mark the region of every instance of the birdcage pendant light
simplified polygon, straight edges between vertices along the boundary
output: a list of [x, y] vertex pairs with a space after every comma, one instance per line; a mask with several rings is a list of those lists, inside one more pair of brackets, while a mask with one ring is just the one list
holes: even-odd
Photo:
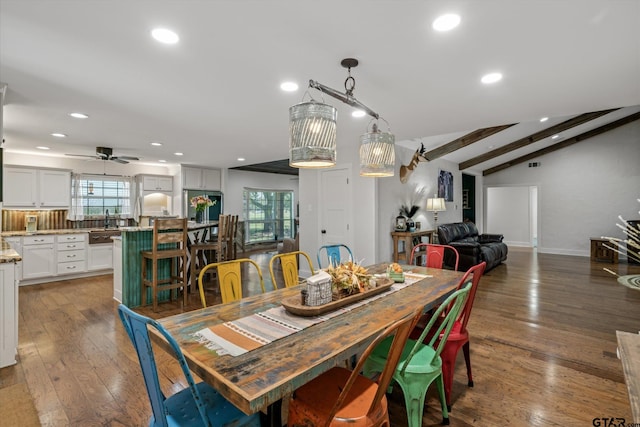
[[360, 176], [371, 177], [385, 177], [394, 176], [395, 164], [395, 136], [389, 132], [381, 132], [378, 128], [377, 123], [373, 123], [371, 131], [361, 135], [359, 156], [360, 160]]
[[[289, 163], [291, 167], [306, 168], [324, 168], [334, 166], [336, 162], [336, 138], [337, 110], [330, 105], [312, 99], [310, 101], [297, 104], [289, 108], [289, 147], [290, 151]], [[394, 136], [389, 132], [380, 132], [375, 122], [371, 131], [361, 136], [360, 157], [360, 175], [373, 177], [394, 176], [395, 160]], [[363, 111], [377, 120], [380, 116], [353, 96], [353, 91], [355, 87], [355, 80], [351, 75], [351, 68], [358, 66], [358, 60], [351, 58], [341, 60], [341, 65], [348, 69], [348, 76], [345, 82], [345, 92], [343, 93], [312, 80], [309, 81], [309, 87], [319, 90], [323, 94], [327, 94], [345, 103]]]

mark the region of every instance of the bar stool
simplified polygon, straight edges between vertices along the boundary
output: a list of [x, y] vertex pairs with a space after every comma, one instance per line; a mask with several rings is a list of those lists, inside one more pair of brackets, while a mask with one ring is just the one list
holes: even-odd
[[[183, 303], [185, 307], [188, 301], [187, 286], [187, 218], [181, 219], [155, 219], [153, 227], [153, 236], [152, 249], [148, 251], [141, 251], [142, 259], [141, 276], [142, 274], [141, 305], [147, 305], [147, 288], [152, 288], [153, 311], [157, 311], [158, 303], [158, 292], [169, 291], [170, 301], [174, 290], [183, 289]], [[168, 278], [159, 278], [159, 270], [167, 264], [158, 262], [162, 260], [169, 260]], [[148, 261], [151, 261], [151, 279], [146, 275], [149, 265]]]

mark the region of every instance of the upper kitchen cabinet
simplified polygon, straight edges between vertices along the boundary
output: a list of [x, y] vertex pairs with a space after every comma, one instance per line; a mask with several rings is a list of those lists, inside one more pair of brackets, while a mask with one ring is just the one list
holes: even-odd
[[182, 166], [182, 177], [183, 189], [219, 190], [221, 190], [221, 171], [218, 169], [212, 169], [188, 167]]
[[67, 170], [20, 167], [6, 165], [3, 174], [4, 207], [9, 208], [37, 209], [56, 208], [70, 208], [71, 181], [71, 172]]
[[142, 187], [142, 191], [148, 192], [152, 192], [173, 193], [173, 177], [169, 176], [146, 175], [142, 175], [138, 177], [141, 179]]

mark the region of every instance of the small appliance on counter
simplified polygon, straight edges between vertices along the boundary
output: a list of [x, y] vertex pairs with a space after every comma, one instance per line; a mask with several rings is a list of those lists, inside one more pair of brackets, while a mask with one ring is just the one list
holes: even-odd
[[26, 232], [36, 232], [37, 230], [37, 215], [25, 215], [25, 224]]

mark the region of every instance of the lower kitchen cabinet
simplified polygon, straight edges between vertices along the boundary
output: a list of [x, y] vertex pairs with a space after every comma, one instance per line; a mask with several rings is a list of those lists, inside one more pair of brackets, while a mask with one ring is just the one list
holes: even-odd
[[35, 235], [33, 236], [27, 236], [23, 237], [22, 248], [22, 279], [26, 280], [52, 276], [56, 274], [57, 261], [55, 257], [54, 244], [54, 235]]
[[10, 262], [5, 263], [0, 263], [0, 311], [2, 314], [0, 317], [0, 368], [12, 365], [16, 363], [16, 356], [18, 341], [18, 297], [17, 280], [16, 276], [20, 263]]
[[88, 245], [88, 269], [89, 271], [105, 269], [109, 269], [113, 268], [113, 243], [102, 243], [100, 244], [92, 244]]
[[60, 235], [56, 236], [57, 250], [57, 275], [63, 275], [85, 272], [87, 270], [86, 263], [86, 238], [87, 236], [84, 232], [79, 234]]

